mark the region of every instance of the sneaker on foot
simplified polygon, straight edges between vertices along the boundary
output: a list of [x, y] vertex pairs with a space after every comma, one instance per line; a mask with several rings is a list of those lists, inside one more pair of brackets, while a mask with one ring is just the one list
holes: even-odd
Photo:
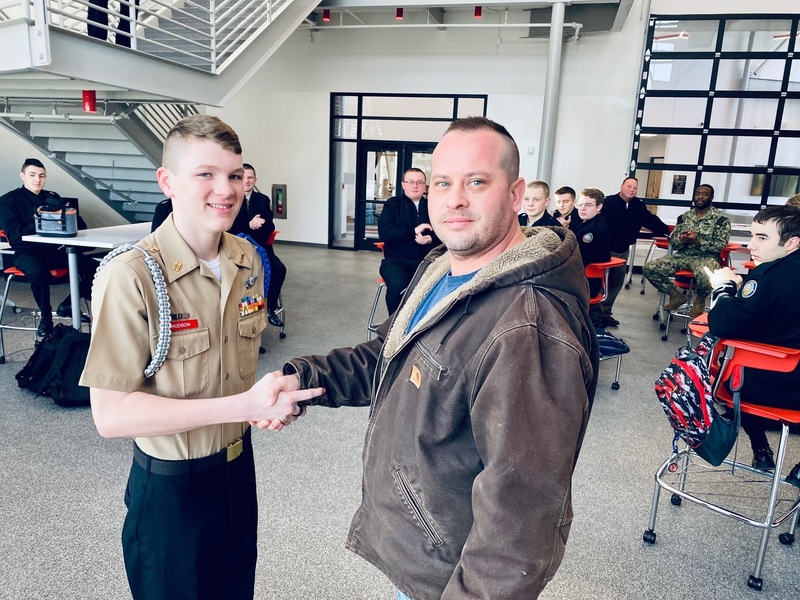
[[754, 451], [752, 463], [752, 468], [762, 471], [772, 471], [775, 469], [775, 465], [773, 452], [768, 446]]

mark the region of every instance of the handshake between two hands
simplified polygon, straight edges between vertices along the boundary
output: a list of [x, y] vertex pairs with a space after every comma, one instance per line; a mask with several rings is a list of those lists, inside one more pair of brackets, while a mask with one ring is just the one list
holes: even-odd
[[299, 389], [300, 385], [299, 377], [295, 375], [285, 375], [279, 370], [266, 375], [259, 380], [248, 393], [252, 395], [255, 402], [257, 418], [248, 421], [251, 425], [262, 429], [278, 431], [292, 423], [305, 413], [304, 402], [323, 395], [326, 391], [322, 387], [306, 389]]

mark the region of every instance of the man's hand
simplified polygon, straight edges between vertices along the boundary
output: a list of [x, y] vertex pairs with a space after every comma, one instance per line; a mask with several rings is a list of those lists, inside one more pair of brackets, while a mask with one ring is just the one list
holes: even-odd
[[716, 288], [724, 284], [729, 281], [733, 281], [737, 285], [737, 289], [742, 283], [742, 277], [736, 273], [729, 267], [723, 267], [712, 272], [708, 267], [704, 267], [704, 272], [708, 277], [711, 284], [712, 288]]
[[431, 244], [433, 240], [431, 235], [427, 234], [432, 231], [431, 225], [427, 223], [423, 223], [415, 227], [415, 242], [421, 245], [426, 245]]
[[296, 404], [301, 401], [308, 400], [325, 394], [325, 388], [314, 388], [301, 390], [298, 375], [283, 375], [279, 370], [266, 375], [255, 384], [251, 390], [261, 402], [265, 402], [261, 418], [250, 420], [251, 424], [263, 429], [278, 431], [287, 426], [304, 414], [305, 409]]
[[695, 245], [699, 243], [698, 236], [697, 232], [691, 231], [681, 233], [678, 237], [679, 241], [687, 245]]
[[249, 226], [251, 230], [256, 230], [262, 227], [266, 221], [262, 218], [261, 218], [260, 214], [256, 214], [249, 222]]
[[571, 214], [565, 217], [561, 217], [561, 216], [557, 217], [557, 219], [562, 226], [562, 227], [569, 228], [570, 223], [571, 219]]

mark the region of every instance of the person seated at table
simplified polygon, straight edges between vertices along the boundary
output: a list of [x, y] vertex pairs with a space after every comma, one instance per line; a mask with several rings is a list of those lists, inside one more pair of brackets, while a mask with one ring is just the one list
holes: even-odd
[[[755, 266], [744, 279], [727, 267], [708, 272], [713, 289], [708, 323], [710, 332], [720, 337], [751, 341], [800, 349], [800, 314], [795, 306], [800, 295], [800, 251], [800, 208], [789, 206], [771, 206], [756, 214], [750, 228], [751, 236], [748, 248]], [[784, 373], [745, 368], [742, 398], [749, 403], [800, 411], [800, 365], [793, 372]], [[765, 433], [768, 421], [743, 412], [740, 423], [750, 439], [753, 452], [752, 467], [769, 472], [775, 468], [774, 457]], [[800, 462], [791, 469], [787, 482], [800, 488]]]
[[703, 268], [716, 269], [720, 266], [720, 254], [729, 241], [731, 226], [729, 218], [719, 209], [713, 206], [714, 188], [706, 183], [695, 188], [693, 199], [693, 208], [680, 215], [670, 238], [671, 254], [648, 262], [643, 267], [643, 272], [648, 281], [660, 292], [669, 295], [669, 300], [664, 306], [664, 310], [669, 311], [675, 310], [687, 302], [687, 296], [679, 289], [674, 286], [673, 278], [677, 270], [691, 270], [696, 281], [696, 291], [693, 302], [688, 314], [694, 318], [704, 313], [706, 300], [712, 290]]
[[553, 213], [553, 217], [558, 221], [561, 226], [568, 228], [572, 230], [579, 222], [579, 218], [574, 210], [576, 197], [576, 193], [574, 189], [568, 186], [564, 186], [555, 191], [555, 201], [556, 209]]
[[518, 214], [519, 222], [521, 226], [560, 226], [560, 223], [547, 211], [550, 201], [548, 184], [543, 181], [536, 180], [528, 183], [526, 187], [522, 202], [522, 213]]
[[[584, 267], [590, 263], [605, 262], [610, 261], [610, 238], [606, 219], [601, 213], [604, 200], [604, 193], [596, 188], [585, 188], [580, 191], [576, 205], [577, 213], [572, 229], [577, 239], [580, 252]], [[616, 326], [605, 319], [599, 304], [591, 304], [590, 309], [590, 317], [595, 327]], [[603, 281], [598, 278], [589, 278], [589, 298], [597, 296], [602, 290]]]
[[[42, 162], [34, 158], [27, 158], [23, 164], [20, 174], [23, 184], [20, 188], [10, 191], [0, 198], [0, 227], [5, 233], [14, 252], [14, 265], [24, 273], [31, 286], [33, 297], [41, 313], [41, 320], [36, 333], [43, 337], [52, 332], [53, 322], [50, 295], [51, 270], [68, 268], [67, 253], [57, 245], [23, 241], [22, 236], [36, 234], [35, 217], [37, 209], [46, 204], [60, 204], [60, 197], [57, 193], [44, 189], [47, 173]], [[98, 262], [77, 252], [80, 286], [80, 297], [90, 299], [93, 278]], [[69, 294], [58, 306], [57, 313], [60, 317], [71, 317], [71, 298]], [[78, 216], [78, 229], [86, 229], [86, 224]], [[81, 319], [88, 320], [83, 314]]]
[[274, 218], [270, 198], [255, 189], [257, 178], [255, 169], [250, 163], [243, 163], [244, 200], [231, 228], [228, 232], [235, 235], [242, 233], [249, 235], [266, 250], [270, 268], [270, 277], [267, 298], [267, 313], [268, 323], [276, 327], [284, 327], [283, 323], [276, 313], [280, 294], [287, 272], [285, 265], [276, 255], [272, 244], [268, 243], [269, 237], [275, 229]]

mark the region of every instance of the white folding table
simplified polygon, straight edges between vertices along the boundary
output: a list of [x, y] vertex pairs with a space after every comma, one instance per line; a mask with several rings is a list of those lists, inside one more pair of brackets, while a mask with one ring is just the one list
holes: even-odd
[[62, 246], [66, 249], [68, 260], [72, 323], [75, 329], [80, 329], [81, 325], [80, 310], [80, 293], [77, 254], [77, 248], [82, 247], [94, 248], [111, 250], [126, 243], [134, 243], [149, 235], [151, 226], [150, 222], [129, 224], [89, 229], [79, 231], [75, 237], [58, 237], [37, 235], [26, 235], [21, 237], [24, 241]]

